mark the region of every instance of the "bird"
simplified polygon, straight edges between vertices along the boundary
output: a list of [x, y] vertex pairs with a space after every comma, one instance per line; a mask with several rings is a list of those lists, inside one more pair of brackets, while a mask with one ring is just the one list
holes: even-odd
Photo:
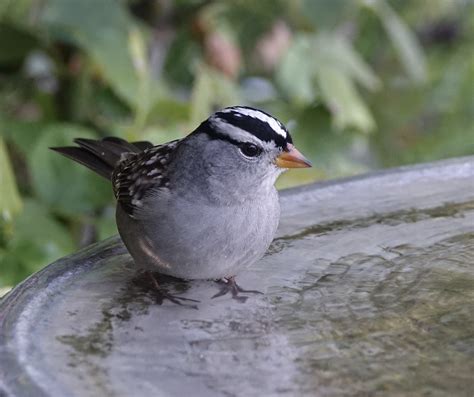
[[[242, 292], [257, 292], [243, 290], [234, 280], [239, 272], [258, 261], [266, 252], [275, 236], [280, 217], [279, 195], [274, 185], [277, 179], [286, 169], [311, 167], [311, 163], [295, 147], [290, 133], [283, 123], [265, 111], [248, 106], [230, 106], [215, 112], [186, 137], [158, 145], [143, 141], [132, 142], [116, 137], [106, 137], [99, 140], [80, 138], [73, 139], [77, 146], [55, 147], [51, 149], [89, 168], [111, 182], [116, 201], [116, 222], [120, 237], [137, 266], [150, 274], [154, 272], [186, 280], [201, 279], [220, 280], [225, 287], [215, 297], [230, 292], [235, 299]], [[166, 296], [177, 304], [178, 298]], [[154, 278], [154, 284], [160, 289], [159, 283]]]

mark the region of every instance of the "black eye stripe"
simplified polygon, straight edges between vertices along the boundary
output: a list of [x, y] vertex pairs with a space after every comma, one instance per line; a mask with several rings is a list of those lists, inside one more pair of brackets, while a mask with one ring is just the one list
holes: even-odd
[[[256, 157], [262, 153], [263, 149], [257, 145], [250, 142], [243, 142], [235, 140], [231, 138], [227, 135], [219, 133], [207, 124], [202, 123], [198, 130], [198, 131], [206, 133], [211, 139], [217, 139], [226, 141], [238, 147], [243, 154], [248, 157]], [[251, 153], [246, 150], [250, 146], [255, 147], [255, 153]]]
[[206, 133], [211, 139], [217, 139], [226, 141], [234, 145], [239, 146], [243, 143], [242, 142], [234, 139], [225, 134], [220, 133], [210, 126], [208, 122], [207, 121], [203, 123], [202, 123], [197, 130], [197, 131]]

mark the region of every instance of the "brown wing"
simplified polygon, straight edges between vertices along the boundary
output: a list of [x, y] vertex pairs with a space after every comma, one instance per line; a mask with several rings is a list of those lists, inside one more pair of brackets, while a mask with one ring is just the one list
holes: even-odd
[[163, 188], [167, 188], [169, 183], [167, 176], [167, 166], [180, 140], [175, 140], [164, 144], [151, 147], [139, 153], [127, 154], [115, 169], [112, 176], [112, 181], [114, 193], [117, 199], [128, 214], [132, 216], [135, 210], [143, 205], [142, 200], [150, 189]]

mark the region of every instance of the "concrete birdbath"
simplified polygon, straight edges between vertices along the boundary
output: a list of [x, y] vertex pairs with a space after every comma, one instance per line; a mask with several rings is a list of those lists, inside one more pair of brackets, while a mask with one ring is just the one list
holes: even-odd
[[265, 258], [237, 278], [243, 287], [262, 291], [265, 295], [252, 295], [244, 304], [228, 296], [210, 299], [220, 288], [212, 281], [184, 282], [169, 281], [167, 288], [183, 296], [200, 300], [197, 309], [166, 302], [160, 305], [145, 280], [141, 279], [119, 239], [114, 237], [51, 264], [16, 287], [0, 303], [0, 396], [391, 396], [472, 396], [474, 381], [474, 157], [398, 169], [332, 182], [325, 182], [282, 192], [283, 215], [278, 235]]

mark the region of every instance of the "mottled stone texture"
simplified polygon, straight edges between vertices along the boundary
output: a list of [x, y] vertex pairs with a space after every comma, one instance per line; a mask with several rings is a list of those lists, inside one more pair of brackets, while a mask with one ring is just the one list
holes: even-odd
[[474, 365], [474, 158], [463, 158], [368, 175], [352, 179], [319, 184], [282, 192], [283, 216], [279, 233], [267, 255], [255, 266], [238, 277], [242, 287], [261, 290], [265, 295], [253, 295], [243, 304], [227, 296], [210, 299], [220, 289], [216, 283], [163, 281], [169, 289], [187, 297], [200, 300], [198, 310], [166, 302], [160, 306], [146, 279], [141, 278], [119, 240], [115, 237], [53, 263], [18, 286], [0, 302], [0, 395], [13, 396], [284, 396], [472, 396]]

